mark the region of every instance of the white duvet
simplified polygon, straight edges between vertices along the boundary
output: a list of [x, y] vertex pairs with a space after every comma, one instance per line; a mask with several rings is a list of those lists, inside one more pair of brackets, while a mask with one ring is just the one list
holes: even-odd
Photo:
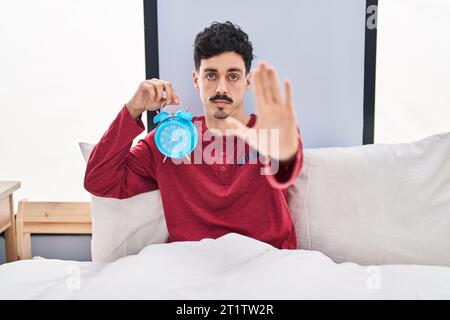
[[180, 242], [147, 246], [139, 254], [123, 258], [108, 264], [68, 261], [39, 258], [0, 265], [0, 299], [450, 299], [450, 267], [403, 265], [363, 266], [352, 263], [337, 264], [320, 252], [301, 250], [279, 250], [265, 243], [235, 233], [231, 233], [215, 240], [207, 239], [197, 242]]

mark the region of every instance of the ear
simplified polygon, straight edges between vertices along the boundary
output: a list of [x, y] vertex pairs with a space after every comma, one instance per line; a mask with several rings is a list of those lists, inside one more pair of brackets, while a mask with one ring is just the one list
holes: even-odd
[[251, 71], [247, 74], [246, 79], [246, 91], [248, 91], [250, 89], [251, 85], [251, 81], [253, 74], [253, 72]]
[[193, 71], [192, 75], [193, 79], [193, 82], [195, 89], [199, 90], [199, 86], [198, 81], [199, 77], [197, 71]]

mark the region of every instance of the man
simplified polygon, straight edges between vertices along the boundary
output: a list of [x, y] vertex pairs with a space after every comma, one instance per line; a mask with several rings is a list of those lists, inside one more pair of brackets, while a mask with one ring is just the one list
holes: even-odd
[[[290, 81], [285, 82], [285, 96], [281, 97], [275, 70], [264, 63], [251, 73], [250, 69], [253, 58], [253, 49], [246, 33], [228, 21], [224, 23], [215, 23], [198, 34], [195, 40], [193, 82], [200, 95], [205, 115], [193, 118], [194, 122], [201, 122], [196, 150], [205, 151], [214, 143], [203, 138], [213, 130], [215, 138], [230, 137], [245, 143], [244, 151], [234, 147], [213, 155], [220, 160], [212, 163], [177, 163], [165, 160], [154, 141], [155, 129], [132, 148], [133, 139], [146, 129], [140, 117], [145, 110], [158, 110], [163, 102], [170, 104], [180, 104], [179, 98], [170, 83], [159, 79], [153, 79], [142, 82], [133, 97], [122, 109], [100, 141], [94, 148], [87, 165], [84, 186], [91, 194], [122, 199], [153, 190], [160, 190], [169, 237], [168, 241], [194, 241], [206, 238], [217, 238], [227, 233], [234, 232], [263, 241], [281, 249], [295, 249], [297, 242], [295, 231], [286, 199], [286, 189], [299, 174], [302, 164], [302, 143], [296, 122]], [[257, 114], [245, 115], [244, 110], [244, 95], [249, 89], [253, 81]], [[258, 154], [280, 165], [268, 175], [261, 174], [261, 169], [269, 169], [268, 164], [249, 161]], [[279, 139], [279, 144], [270, 143], [271, 139], [262, 139], [264, 132], [277, 132]], [[257, 154], [250, 152], [256, 150]]]

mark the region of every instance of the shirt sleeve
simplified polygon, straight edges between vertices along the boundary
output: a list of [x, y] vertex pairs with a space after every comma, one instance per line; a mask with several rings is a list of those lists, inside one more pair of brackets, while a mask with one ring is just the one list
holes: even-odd
[[268, 168], [272, 165], [270, 163], [265, 165], [266, 169], [266, 176], [270, 185], [277, 189], [285, 189], [292, 185], [299, 174], [301, 170], [303, 162], [303, 146], [299, 128], [297, 128], [299, 144], [298, 145], [298, 149], [296, 154], [293, 158], [283, 162], [279, 162], [278, 171], [274, 174], [270, 174], [270, 169]]
[[124, 106], [101, 139], [94, 147], [90, 155], [87, 165], [84, 180], [84, 186], [87, 191], [96, 196], [123, 199], [142, 193], [158, 189], [158, 185], [155, 177], [153, 156], [149, 144], [149, 135], [142, 139], [132, 148], [133, 139], [146, 129], [140, 117], [135, 120], [131, 115], [125, 105]]

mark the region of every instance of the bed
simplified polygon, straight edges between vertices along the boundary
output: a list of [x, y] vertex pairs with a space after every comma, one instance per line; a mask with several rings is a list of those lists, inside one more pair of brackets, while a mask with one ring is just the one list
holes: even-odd
[[78, 262], [37, 258], [7, 264], [0, 266], [0, 282], [5, 290], [0, 290], [0, 299], [220, 299], [426, 299], [450, 299], [450, 267], [404, 265], [361, 266], [354, 263], [336, 263], [319, 251], [297, 250], [279, 250], [262, 242], [235, 233], [231, 233], [217, 239], [204, 239], [198, 242], [185, 242], [149, 245], [136, 255], [127, 256], [110, 263]]
[[[298, 237], [298, 250], [279, 250], [267, 244], [236, 233], [229, 233], [217, 239], [169, 243], [165, 243], [168, 234], [158, 190], [121, 200], [92, 197], [91, 203], [47, 204], [29, 202], [20, 204], [16, 223], [19, 261], [0, 265], [0, 299], [450, 299], [450, 133], [442, 133], [411, 143], [340, 148], [305, 149], [303, 171], [288, 192], [288, 201]], [[92, 262], [69, 261], [32, 257], [29, 241], [31, 232], [92, 234]], [[93, 145], [83, 145], [85, 158]]]

